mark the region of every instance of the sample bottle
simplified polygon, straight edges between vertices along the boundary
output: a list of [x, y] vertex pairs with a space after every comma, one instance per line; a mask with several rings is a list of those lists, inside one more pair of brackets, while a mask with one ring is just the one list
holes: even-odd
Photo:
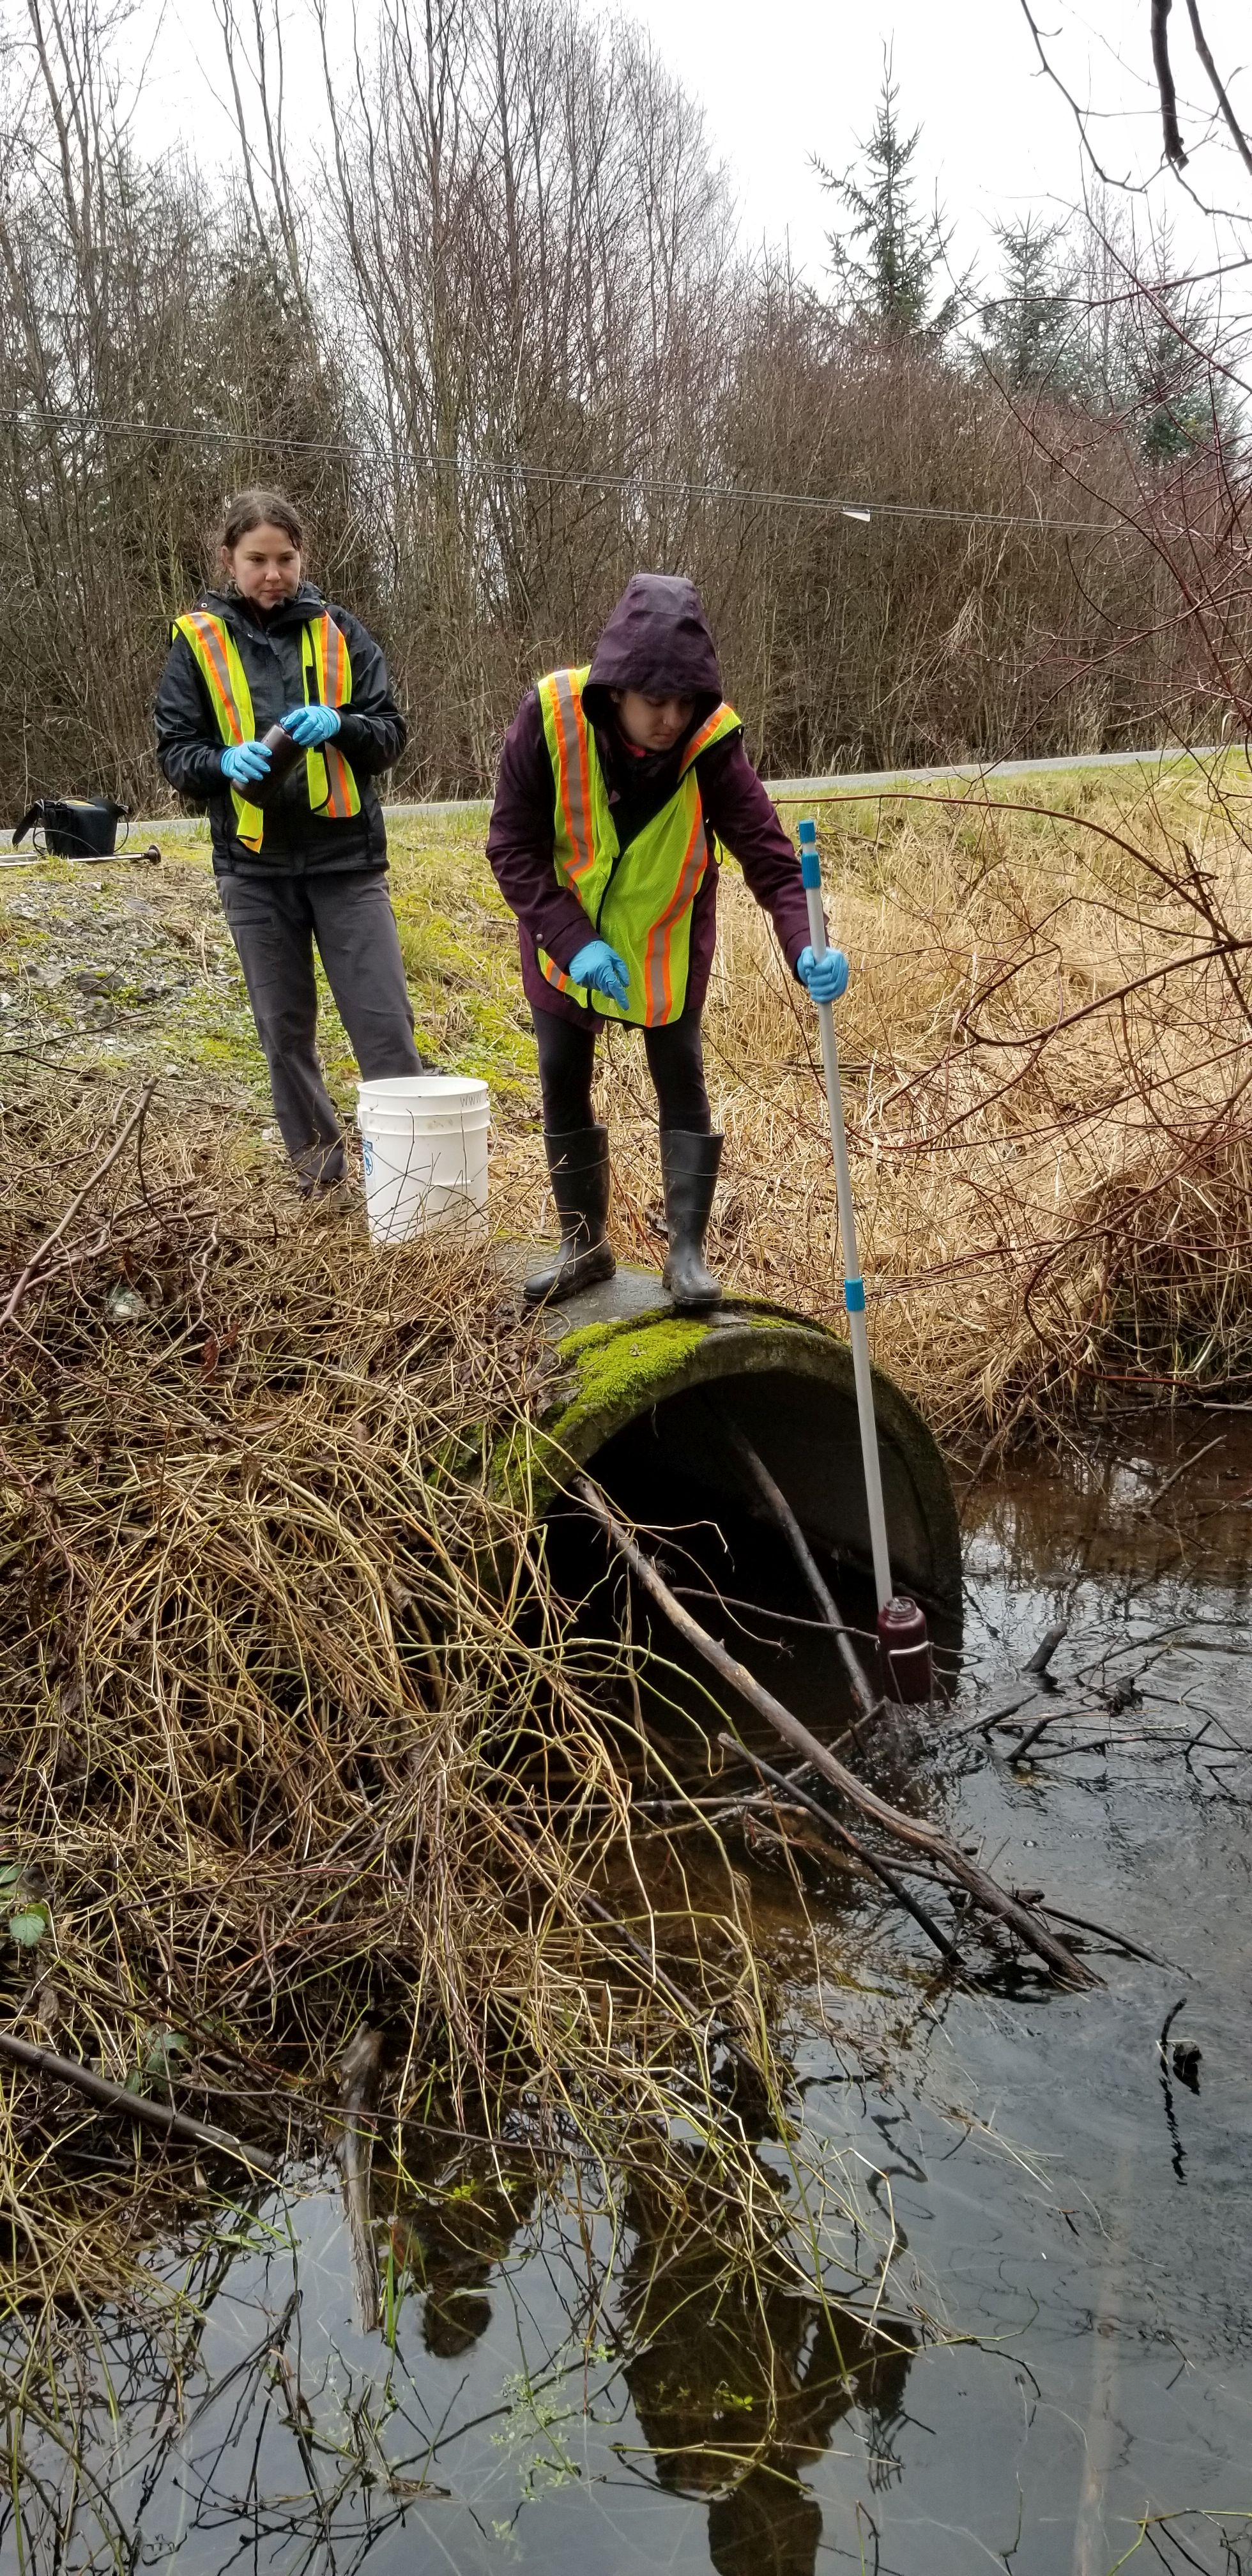
[[922, 1608], [910, 1598], [897, 1594], [878, 1613], [877, 1626], [884, 1686], [888, 1697], [902, 1703], [915, 1703], [931, 1698], [932, 1676], [927, 1624]]
[[258, 801], [264, 806], [267, 793], [280, 784], [300, 756], [300, 747], [292, 735], [279, 723], [275, 721], [261, 738], [263, 746], [271, 752], [270, 768], [265, 779], [254, 793]]

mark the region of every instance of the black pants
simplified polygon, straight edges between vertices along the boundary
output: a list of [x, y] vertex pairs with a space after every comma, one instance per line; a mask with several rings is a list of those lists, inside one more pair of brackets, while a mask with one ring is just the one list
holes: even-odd
[[316, 1047], [317, 999], [314, 966], [314, 941], [364, 1080], [416, 1073], [424, 1068], [416, 1044], [398, 937], [384, 871], [219, 876], [218, 891], [242, 966], [260, 1041], [267, 1061], [277, 1122], [303, 1190], [339, 1180], [344, 1172], [342, 1129], [325, 1085]]
[[[575, 1024], [551, 1012], [535, 1009], [533, 1016], [538, 1046], [540, 1078], [545, 1129], [559, 1134], [593, 1125], [592, 1085], [596, 1040], [600, 1023], [588, 1016], [587, 1025]], [[700, 1015], [686, 1012], [672, 1023], [642, 1030], [648, 1065], [658, 1099], [660, 1128], [710, 1134], [711, 1114], [703, 1073]]]

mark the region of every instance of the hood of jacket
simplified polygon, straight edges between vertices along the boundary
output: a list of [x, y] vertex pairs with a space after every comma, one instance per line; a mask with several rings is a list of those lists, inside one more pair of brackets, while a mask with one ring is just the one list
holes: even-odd
[[588, 717], [598, 729], [612, 730], [615, 714], [608, 692], [633, 688], [653, 697], [686, 696], [694, 701], [693, 726], [701, 723], [722, 699], [722, 683], [715, 646], [696, 587], [683, 577], [642, 573], [633, 576], [610, 616], [596, 644], [583, 697]]

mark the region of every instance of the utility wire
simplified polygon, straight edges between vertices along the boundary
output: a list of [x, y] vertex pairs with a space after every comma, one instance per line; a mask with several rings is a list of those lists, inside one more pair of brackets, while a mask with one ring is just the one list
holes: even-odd
[[[585, 472], [540, 465], [523, 459], [487, 457], [471, 453], [460, 458], [437, 454], [430, 462], [437, 471], [472, 472], [552, 486], [729, 502], [839, 516], [868, 526], [875, 518], [1023, 530], [1041, 534], [1109, 536], [1119, 533], [1119, 524], [1054, 520], [1031, 514], [969, 510], [903, 501], [853, 500], [830, 495], [786, 492], [609, 471]], [[365, 457], [374, 453], [365, 443], [300, 439], [254, 430], [233, 430], [212, 424], [188, 425], [111, 420], [89, 412], [51, 412], [0, 409], [0, 423], [12, 427], [91, 428], [108, 437], [195, 441], [341, 457]]]

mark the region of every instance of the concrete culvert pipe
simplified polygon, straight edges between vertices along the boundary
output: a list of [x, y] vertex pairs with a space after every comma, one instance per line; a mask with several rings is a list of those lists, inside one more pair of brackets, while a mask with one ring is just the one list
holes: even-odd
[[[820, 1325], [760, 1301], [730, 1300], [708, 1316], [678, 1316], [652, 1273], [620, 1269], [615, 1279], [552, 1311], [547, 1320], [559, 1367], [529, 1453], [502, 1461], [512, 1484], [528, 1479], [533, 1508], [559, 1531], [564, 1491], [577, 1472], [587, 1469], [631, 1518], [659, 1528], [701, 1521], [722, 1530], [754, 1524], [765, 1547], [767, 1516], [735, 1452], [732, 1425], [744, 1432], [780, 1486], [815, 1551], [861, 1599], [871, 1560], [851, 1358], [847, 1343]], [[919, 1413], [880, 1373], [875, 1387], [889, 1544], [898, 1582], [936, 1615], [948, 1650], [959, 1641], [961, 1601], [960, 1533], [952, 1491], [938, 1448]], [[735, 1548], [738, 1589], [762, 1597], [745, 1579], [745, 1548]]]

